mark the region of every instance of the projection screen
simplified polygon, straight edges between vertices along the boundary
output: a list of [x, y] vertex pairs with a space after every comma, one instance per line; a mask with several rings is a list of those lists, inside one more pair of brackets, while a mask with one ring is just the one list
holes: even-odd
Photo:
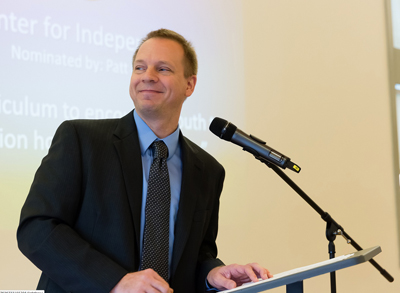
[[[184, 134], [205, 149], [215, 155], [219, 152], [209, 141], [217, 139], [207, 128], [215, 115], [229, 119], [235, 116], [235, 121], [243, 126], [244, 118], [239, 115], [244, 107], [242, 23], [240, 1], [225, 0], [189, 1], [179, 1], [69, 0], [50, 1], [46, 0], [2, 0], [0, 6], [0, 56], [1, 60], [0, 75], [0, 171], [1, 175], [0, 190], [0, 237], [14, 243], [21, 208], [26, 197], [35, 172], [47, 152], [56, 129], [62, 121], [72, 119], [95, 119], [121, 117], [134, 108], [128, 90], [131, 71], [132, 56], [140, 40], [151, 30], [166, 28], [177, 31], [191, 41], [197, 52], [199, 61], [198, 80], [195, 93], [185, 102], [180, 121], [180, 126]], [[3, 249], [0, 254], [6, 255], [11, 252]], [[4, 266], [1, 275], [8, 276]], [[17, 250], [16, 245], [9, 249]]]

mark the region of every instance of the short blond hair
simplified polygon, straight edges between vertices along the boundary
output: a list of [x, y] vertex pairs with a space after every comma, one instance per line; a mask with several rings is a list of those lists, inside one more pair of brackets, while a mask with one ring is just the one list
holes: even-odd
[[142, 40], [135, 52], [133, 58], [132, 64], [134, 63], [138, 52], [143, 43], [152, 38], [160, 38], [167, 39], [175, 41], [181, 45], [184, 51], [184, 73], [185, 79], [193, 75], [197, 75], [198, 67], [197, 55], [192, 44], [188, 41], [181, 35], [171, 30], [165, 29], [157, 29], [159, 30], [152, 31], [144, 38]]

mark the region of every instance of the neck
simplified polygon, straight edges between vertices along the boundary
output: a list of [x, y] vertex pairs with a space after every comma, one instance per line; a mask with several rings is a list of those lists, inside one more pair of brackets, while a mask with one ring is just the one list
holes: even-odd
[[138, 114], [154, 133], [157, 137], [161, 139], [166, 137], [173, 133], [173, 132], [177, 129], [179, 120], [179, 115], [177, 118], [173, 117], [155, 117], [157, 118], [151, 117], [147, 117], [146, 115], [142, 115], [138, 113]]

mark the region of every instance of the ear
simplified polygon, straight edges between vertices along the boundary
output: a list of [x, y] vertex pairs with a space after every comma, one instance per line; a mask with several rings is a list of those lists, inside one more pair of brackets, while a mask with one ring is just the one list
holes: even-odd
[[186, 93], [186, 97], [187, 97], [191, 96], [194, 91], [196, 84], [197, 80], [197, 76], [195, 75], [190, 76], [192, 77], [187, 78], [187, 84]]

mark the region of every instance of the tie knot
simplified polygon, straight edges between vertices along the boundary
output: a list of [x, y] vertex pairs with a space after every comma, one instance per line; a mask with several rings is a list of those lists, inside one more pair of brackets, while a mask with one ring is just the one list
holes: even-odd
[[158, 158], [165, 159], [168, 157], [168, 149], [166, 145], [163, 141], [159, 140], [155, 141], [154, 141], [152, 145], [154, 150], [154, 158]]

